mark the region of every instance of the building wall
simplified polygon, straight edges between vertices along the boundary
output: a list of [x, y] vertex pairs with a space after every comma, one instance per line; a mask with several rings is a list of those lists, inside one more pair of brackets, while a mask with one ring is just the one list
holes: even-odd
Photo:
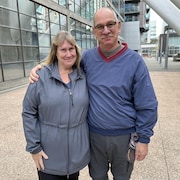
[[124, 28], [123, 35], [124, 40], [128, 43], [129, 47], [134, 50], [137, 51], [141, 52], [141, 43], [140, 39], [141, 35], [149, 30], [148, 24], [149, 20], [149, 7], [142, 1], [144, 0], [125, 0], [125, 21], [123, 30]]
[[105, 6], [111, 6], [117, 13], [118, 18], [123, 21], [123, 17], [120, 15], [124, 13], [119, 6], [125, 1], [121, 0], [112, 1], [100, 0], [46, 0], [1, 0], [0, 3], [0, 74], [0, 90], [9, 88], [23, 84], [28, 82], [29, 73], [32, 68], [43, 60], [47, 55], [50, 49], [52, 39], [59, 30], [66, 30], [70, 31], [83, 51], [87, 49], [98, 45], [94, 37], [92, 32], [93, 16], [96, 10]]
[[139, 25], [139, 21], [134, 21], [130, 22], [124, 22], [122, 26], [122, 32], [124, 40], [128, 45], [128, 47], [136, 51], [140, 51], [141, 50], [140, 41], [140, 34]]

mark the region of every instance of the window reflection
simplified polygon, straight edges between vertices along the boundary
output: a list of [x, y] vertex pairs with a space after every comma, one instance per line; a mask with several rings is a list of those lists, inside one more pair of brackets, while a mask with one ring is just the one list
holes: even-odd
[[51, 31], [52, 36], [53, 35], [56, 35], [59, 30], [60, 30], [60, 26], [56, 24], [51, 23], [50, 27]]
[[38, 46], [38, 40], [37, 33], [35, 32], [23, 31], [21, 33], [23, 46], [24, 45]]
[[25, 76], [28, 77], [29, 77], [30, 72], [33, 66], [34, 68], [38, 63], [38, 61], [29, 61], [31, 62], [26, 62], [24, 63], [25, 69]]
[[59, 29], [63, 30], [67, 30], [67, 17], [65, 15], [61, 14], [60, 15], [60, 24], [61, 28]]
[[24, 61], [30, 61], [35, 60], [36, 62], [39, 58], [39, 51], [37, 47], [36, 48], [34, 47], [35, 48], [31, 47], [24, 47], [23, 50]]
[[1, 54], [2, 62], [5, 63], [10, 63], [15, 62], [22, 61], [23, 57], [22, 59], [22, 51], [21, 47], [13, 46], [0, 46], [1, 50]]
[[43, 19], [44, 20], [49, 21], [48, 10], [48, 9], [40, 5], [36, 5], [36, 14], [37, 18]]
[[66, 5], [67, 1], [65, 0], [59, 0], [59, 4], [65, 7], [66, 7]]
[[37, 23], [38, 31], [42, 33], [49, 33], [49, 22], [39, 19], [38, 18]]
[[91, 27], [74, 19], [71, 18], [70, 20], [71, 28], [71, 33], [75, 38], [78, 44], [81, 48], [83, 50], [87, 49], [88, 48], [92, 47], [96, 45], [96, 41], [93, 36]]
[[1, 32], [0, 39], [0, 44], [4, 44], [9, 45], [7, 44], [14, 45], [20, 45], [20, 34], [19, 30], [6, 28], [2, 27], [0, 27], [0, 34]]
[[58, 0], [51, 0], [53, 1], [57, 3], [58, 3]]
[[24, 15], [20, 15], [20, 24], [22, 29], [24, 29], [32, 31], [36, 31], [36, 19], [29, 16]]
[[20, 78], [24, 76], [23, 68], [23, 64], [21, 63], [12, 63], [10, 64], [3, 64], [3, 68], [4, 78], [5, 81], [15, 79]]
[[59, 14], [55, 11], [50, 11], [49, 15], [50, 13], [50, 22], [56, 23], [59, 24]]
[[50, 48], [48, 47], [40, 47], [39, 50], [40, 60], [44, 60], [47, 56], [50, 51]]
[[[47, 56], [49, 52], [52, 38], [56, 35], [59, 30], [70, 30], [80, 47], [81, 47], [82, 51], [93, 46], [96, 42], [93, 37], [91, 27], [73, 18], [67, 20], [66, 12], [64, 8], [63, 9], [62, 13], [48, 8], [28, 0], [0, 0], [0, 10], [1, 14], [0, 19], [0, 64], [1, 62], [0, 71], [0, 81], [8, 80], [26, 76], [29, 76], [29, 70], [37, 64]], [[75, 13], [79, 16], [83, 17], [91, 21], [94, 13], [97, 8], [96, 4], [102, 4], [101, 1], [88, 0], [90, 1], [78, 0], [68, 0], [70, 1], [62, 0], [51, 0], [62, 8], [62, 6]], [[67, 2], [70, 2], [68, 7]], [[70, 27], [67, 26], [70, 24]]]
[[[19, 11], [22, 13], [33, 16], [35, 16], [35, 12], [34, 3], [28, 0], [18, 0]], [[11, 0], [7, 0], [9, 1]], [[11, 1], [12, 3], [12, 0]]]
[[38, 36], [39, 42], [39, 46], [46, 47], [50, 47], [50, 35], [46, 35], [46, 34], [39, 33]]
[[17, 11], [17, 4], [15, 0], [14, 1], [10, 0], [0, 0], [0, 6], [5, 7], [9, 9], [12, 9]]
[[18, 14], [16, 12], [10, 11], [3, 9], [1, 11], [0, 25], [3, 25], [13, 27], [19, 28]]

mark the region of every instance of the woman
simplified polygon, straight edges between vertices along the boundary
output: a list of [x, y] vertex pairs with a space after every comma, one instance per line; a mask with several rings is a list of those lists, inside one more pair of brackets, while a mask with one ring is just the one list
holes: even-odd
[[38, 71], [39, 79], [36, 83], [30, 84], [25, 95], [23, 102], [23, 112], [22, 112], [24, 131], [27, 143], [26, 150], [30, 152], [38, 170], [39, 180], [64, 180], [68, 179], [73, 180], [77, 180], [79, 175], [79, 171], [86, 166], [89, 162], [90, 157], [89, 152], [89, 144], [87, 118], [87, 114], [89, 102], [88, 93], [85, 76], [83, 72], [80, 68], [80, 60], [81, 58], [80, 51], [72, 35], [69, 32], [61, 31], [54, 37], [49, 55], [42, 69]]

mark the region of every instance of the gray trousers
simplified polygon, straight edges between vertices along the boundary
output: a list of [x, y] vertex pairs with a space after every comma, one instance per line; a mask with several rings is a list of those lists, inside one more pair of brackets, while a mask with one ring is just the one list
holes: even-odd
[[134, 163], [129, 163], [127, 160], [127, 153], [129, 145], [130, 135], [112, 136], [105, 136], [90, 132], [90, 138], [91, 154], [91, 158], [89, 166], [90, 176], [91, 176], [93, 180], [108, 180], [108, 173], [109, 169], [110, 169], [113, 176], [113, 180], [129, 180], [133, 169]]

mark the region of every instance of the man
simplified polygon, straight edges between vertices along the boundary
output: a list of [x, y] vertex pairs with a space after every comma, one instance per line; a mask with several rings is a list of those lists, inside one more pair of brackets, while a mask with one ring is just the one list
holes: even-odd
[[[88, 121], [90, 132], [90, 138], [91, 158], [89, 166], [90, 175], [93, 180], [108, 180], [108, 175], [107, 174], [110, 167], [114, 180], [126, 180], [130, 179], [134, 163], [133, 155], [135, 156], [135, 159], [139, 161], [144, 159], [148, 152], [148, 144], [153, 133], [153, 127], [155, 126], [157, 119], [157, 101], [147, 68], [143, 60], [139, 54], [127, 48], [127, 44], [119, 42], [118, 36], [120, 32], [121, 24], [118, 20], [113, 10], [104, 7], [97, 11], [94, 16], [94, 23], [93, 32], [99, 43], [99, 47], [87, 50], [83, 53], [82, 62], [82, 66], [86, 74], [89, 91], [90, 104], [89, 108]], [[31, 75], [31, 81], [37, 79]], [[136, 146], [135, 154], [133, 154], [133, 150], [134, 146]], [[33, 70], [31, 74], [35, 74]]]

